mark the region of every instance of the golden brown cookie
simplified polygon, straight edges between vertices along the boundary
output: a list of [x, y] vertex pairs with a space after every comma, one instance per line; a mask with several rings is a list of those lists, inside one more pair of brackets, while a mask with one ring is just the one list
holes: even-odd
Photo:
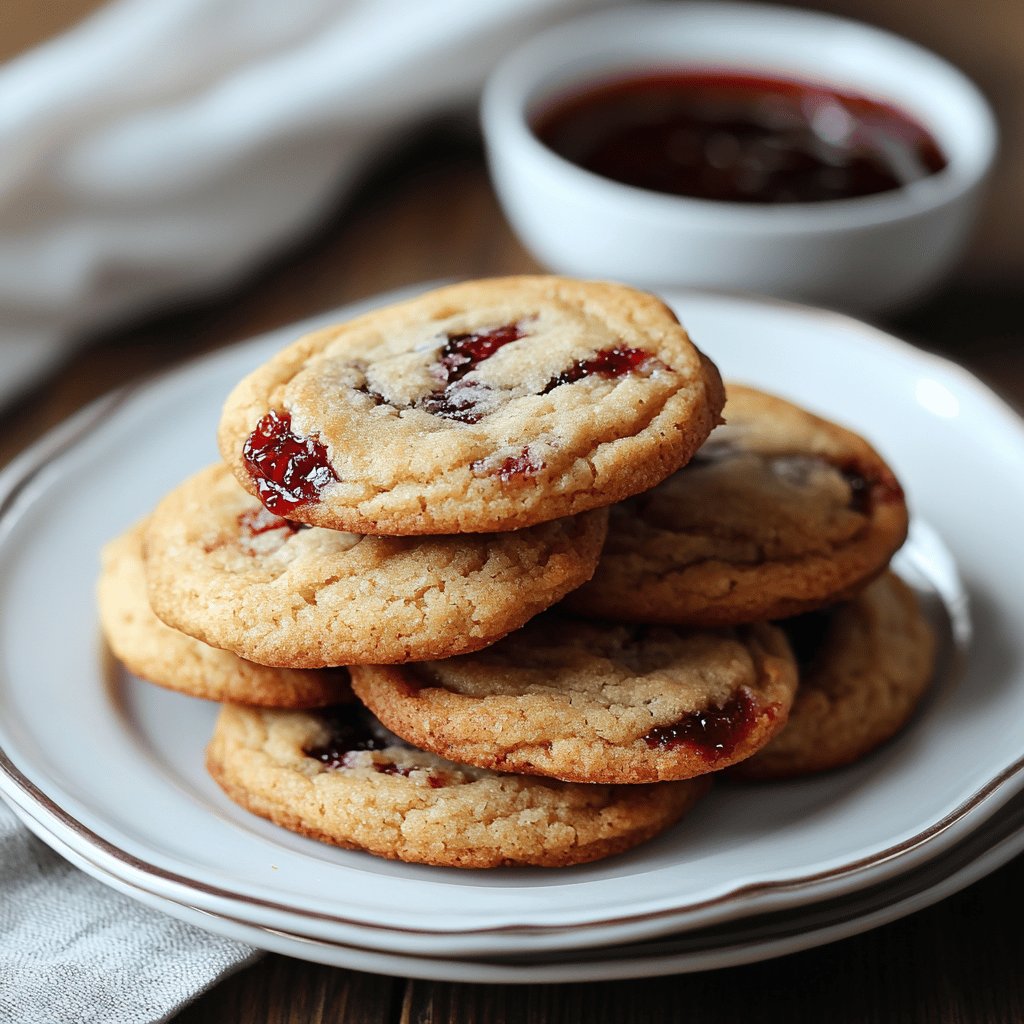
[[782, 399], [730, 383], [725, 413], [726, 425], [717, 429], [692, 462], [659, 486], [612, 509], [607, 543], [594, 579], [570, 597], [568, 607], [580, 614], [632, 621], [706, 625], [723, 625], [785, 617], [830, 603], [856, 592], [884, 569], [907, 535], [907, 511], [903, 493], [891, 470], [868, 443], [855, 434]]
[[912, 590], [889, 571], [856, 596], [841, 604], [779, 623], [790, 638], [799, 663], [799, 685], [787, 725], [765, 748], [732, 770], [747, 778], [773, 779], [809, 774], [848, 764], [892, 737], [905, 725], [929, 685], [933, 673], [935, 640]]
[[508, 865], [563, 866], [595, 860], [625, 850], [671, 826], [705, 791], [702, 781], [635, 787], [587, 786], [499, 774], [454, 763], [414, 749], [383, 729], [364, 708], [350, 705], [322, 712], [271, 712], [227, 706], [222, 711], [206, 758], [209, 771], [233, 801], [281, 826], [316, 839], [394, 859], [441, 866], [483, 868]]
[[226, 468], [218, 464], [197, 474], [166, 497], [149, 520], [145, 545], [149, 598], [154, 611], [165, 623], [205, 642], [261, 664], [309, 668], [365, 662], [404, 662], [475, 650], [496, 641], [590, 577], [597, 562], [606, 527], [606, 511], [600, 510], [514, 532], [488, 535], [403, 538], [361, 536], [289, 522], [266, 511], [260, 503], [240, 489]]
[[654, 297], [619, 285], [537, 276], [475, 281], [448, 287], [301, 338], [239, 384], [226, 401], [219, 434], [221, 453], [242, 486], [277, 514], [314, 525], [369, 534], [405, 535], [503, 531], [528, 526], [607, 505], [652, 486], [686, 463], [718, 421], [723, 399], [718, 370], [696, 350], [670, 310]]
[[101, 627], [112, 652], [133, 674], [164, 687], [199, 698], [271, 707], [304, 708], [335, 704], [350, 690], [345, 670], [298, 670], [260, 666], [208, 645], [168, 627], [154, 615], [148, 602], [142, 552], [143, 525], [139, 524], [103, 547], [102, 569], [97, 588]]
[[766, 623], [717, 632], [661, 627], [596, 624], [548, 613], [484, 652], [412, 666], [362, 666], [352, 669], [353, 689], [389, 729], [415, 745], [457, 761], [501, 771], [543, 775], [576, 782], [637, 783], [690, 778], [748, 758], [784, 725], [796, 686], [796, 666], [783, 633]]

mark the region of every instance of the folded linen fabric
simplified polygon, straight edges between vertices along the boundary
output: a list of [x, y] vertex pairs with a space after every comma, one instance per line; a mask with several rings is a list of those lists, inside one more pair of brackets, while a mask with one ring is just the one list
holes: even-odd
[[221, 288], [313, 223], [327, 202], [336, 199], [382, 143], [429, 114], [470, 98], [501, 54], [545, 22], [601, 0], [288, 0], [165, 0], [112, 0], [72, 30], [0, 67], [0, 385], [0, 402], [60, 355], [83, 332], [173, 297]]
[[249, 946], [210, 934], [145, 907], [95, 881], [57, 856], [18, 822], [14, 814], [0, 802], [0, 1022], [15, 1024], [132, 1024], [164, 1020], [224, 976], [245, 965], [257, 955]]

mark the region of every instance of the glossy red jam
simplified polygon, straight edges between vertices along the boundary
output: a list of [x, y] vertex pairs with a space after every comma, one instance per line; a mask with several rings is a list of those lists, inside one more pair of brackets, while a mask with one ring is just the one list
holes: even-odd
[[419, 407], [434, 415], [464, 423], [477, 423], [484, 415], [484, 400], [490, 396], [490, 389], [480, 381], [464, 382], [463, 378], [505, 346], [524, 337], [527, 333], [521, 323], [512, 323], [477, 332], [450, 335], [442, 349], [439, 361], [443, 388], [421, 400]]
[[566, 370], [556, 376], [547, 384], [542, 393], [546, 394], [562, 385], [596, 375], [609, 378], [617, 378], [638, 370], [656, 358], [647, 350], [624, 347], [616, 347], [599, 351], [594, 356], [584, 360], [577, 360]]
[[711, 707], [688, 715], [671, 725], [655, 728], [643, 737], [649, 748], [673, 749], [683, 745], [697, 747], [710, 761], [730, 756], [749, 735], [757, 721], [759, 709], [750, 694], [741, 689], [721, 707]]
[[440, 362], [446, 374], [446, 384], [460, 379], [507, 344], [519, 340], [525, 336], [525, 332], [519, 323], [505, 325], [485, 331], [462, 334], [449, 335], [448, 340], [442, 350]]
[[814, 202], [861, 197], [894, 190], [943, 170], [947, 161], [931, 133], [904, 112], [864, 96], [835, 90], [810, 82], [712, 70], [666, 70], [608, 82], [563, 100], [540, 114], [533, 127], [539, 139], [561, 156], [591, 172], [634, 187], [667, 194], [730, 202], [769, 204]]
[[290, 413], [272, 410], [263, 417], [243, 446], [243, 456], [248, 470], [255, 483], [260, 500], [271, 513], [283, 514], [318, 500], [323, 488], [338, 479], [328, 460], [326, 448], [316, 438], [299, 436], [291, 430]]

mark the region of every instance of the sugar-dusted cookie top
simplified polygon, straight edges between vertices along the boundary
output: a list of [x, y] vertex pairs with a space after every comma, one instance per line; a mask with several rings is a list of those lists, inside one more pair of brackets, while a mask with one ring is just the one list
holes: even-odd
[[732, 771], [750, 778], [781, 778], [815, 773], [850, 763], [894, 736], [906, 723], [926, 691], [933, 674], [935, 639], [913, 591], [892, 572], [887, 572], [846, 602], [777, 623], [789, 635], [799, 666], [799, 686], [786, 728], [764, 748]]
[[887, 464], [864, 439], [785, 400], [745, 387], [729, 384], [725, 421], [688, 465], [654, 489], [612, 508], [607, 542], [595, 578], [571, 598], [571, 608], [582, 614], [647, 622], [722, 625], [788, 616], [843, 598], [879, 574], [906, 537], [907, 511], [902, 489]]
[[545, 775], [576, 782], [637, 783], [694, 777], [736, 763], [762, 747], [784, 725], [796, 686], [796, 666], [783, 633], [766, 623], [719, 631], [588, 623], [550, 612], [484, 652], [413, 666], [361, 666], [352, 670], [354, 691], [390, 729], [415, 745], [452, 759], [501, 771]]
[[305, 523], [361, 533], [407, 535], [511, 530], [606, 505], [653, 486], [688, 461], [717, 422], [723, 399], [718, 372], [695, 348], [671, 311], [655, 297], [619, 285], [537, 276], [486, 280], [453, 285], [303, 337], [244, 379], [227, 399], [218, 433], [222, 455], [244, 488], [261, 499], [270, 511]]
[[608, 514], [603, 509], [509, 533], [463, 536], [396, 538], [364, 536], [297, 524], [274, 515], [241, 489], [220, 463], [197, 474], [166, 496], [149, 519], [145, 540], [146, 572], [152, 610], [168, 625], [254, 662], [305, 669], [362, 662], [399, 662], [445, 656], [484, 647], [520, 625], [590, 577], [598, 560]]
[[233, 801], [281, 826], [316, 839], [394, 859], [442, 866], [477, 868], [516, 865], [556, 867], [591, 861], [629, 848], [671, 826], [705, 791], [701, 781], [635, 787], [583, 786], [542, 779], [504, 775], [454, 763], [414, 749], [383, 729], [364, 707], [349, 705], [322, 712], [266, 712], [229, 706], [223, 709], [206, 757], [209, 771]]
[[299, 670], [254, 664], [224, 650], [211, 647], [164, 624], [149, 608], [142, 550], [144, 529], [141, 523], [104, 546], [97, 592], [102, 630], [113, 654], [135, 675], [169, 689], [204, 699], [270, 707], [303, 708], [335, 704], [350, 692], [347, 672], [341, 669]]

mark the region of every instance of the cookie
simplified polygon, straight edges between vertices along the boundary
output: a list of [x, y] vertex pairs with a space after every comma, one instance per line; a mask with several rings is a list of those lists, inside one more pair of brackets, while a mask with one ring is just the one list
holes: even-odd
[[139, 524], [103, 547], [102, 568], [97, 588], [101, 627], [111, 651], [133, 674], [164, 687], [198, 698], [272, 707], [304, 708], [335, 704], [349, 691], [347, 674], [342, 670], [307, 671], [267, 667], [248, 662], [226, 651], [216, 649], [165, 625], [152, 613], [147, 596], [142, 550], [143, 525]]
[[718, 370], [694, 347], [670, 310], [655, 297], [618, 285], [536, 276], [486, 280], [451, 286], [303, 337], [242, 381], [227, 399], [218, 433], [222, 455], [243, 487], [278, 515], [321, 527], [392, 536], [511, 530], [601, 507], [651, 487], [686, 463], [718, 421], [723, 398]]
[[907, 535], [907, 511], [901, 486], [880, 456], [859, 436], [783, 400], [746, 387], [729, 384], [724, 426], [717, 429], [692, 462], [658, 487], [612, 509], [607, 543], [594, 579], [570, 598], [569, 607], [578, 614], [634, 621], [718, 626], [791, 616], [842, 599], [863, 587], [884, 569]]
[[394, 859], [441, 866], [483, 868], [511, 865], [562, 866], [595, 860], [627, 849], [673, 825], [704, 791], [701, 781], [641, 787], [587, 786], [499, 774], [450, 762], [409, 747], [383, 729], [364, 708], [349, 705], [324, 713], [264, 711], [227, 706], [221, 712], [206, 760], [210, 773], [233, 801], [281, 826], [316, 839]]
[[597, 562], [606, 527], [606, 511], [600, 510], [515, 532], [464, 537], [389, 538], [362, 536], [294, 523], [271, 514], [255, 499], [241, 490], [226, 468], [219, 464], [199, 473], [163, 499], [149, 521], [145, 544], [149, 598], [154, 611], [167, 625], [259, 664], [309, 668], [365, 662], [388, 663], [447, 656], [484, 647], [518, 627], [590, 577]]
[[694, 777], [743, 760], [764, 745], [784, 725], [796, 686], [796, 667], [784, 635], [771, 625], [759, 624], [723, 631], [689, 631], [676, 628], [596, 624], [548, 613], [484, 652], [410, 667], [362, 666], [352, 669], [353, 689], [387, 727], [413, 744], [450, 759], [500, 771], [549, 776], [575, 782], [632, 784]]
[[799, 685], [787, 726], [762, 750], [732, 770], [748, 778], [783, 778], [819, 772], [853, 762], [895, 735], [906, 724], [927, 689], [933, 674], [935, 640], [912, 590], [889, 571], [856, 596], [844, 603], [779, 623], [790, 638], [799, 663]]

